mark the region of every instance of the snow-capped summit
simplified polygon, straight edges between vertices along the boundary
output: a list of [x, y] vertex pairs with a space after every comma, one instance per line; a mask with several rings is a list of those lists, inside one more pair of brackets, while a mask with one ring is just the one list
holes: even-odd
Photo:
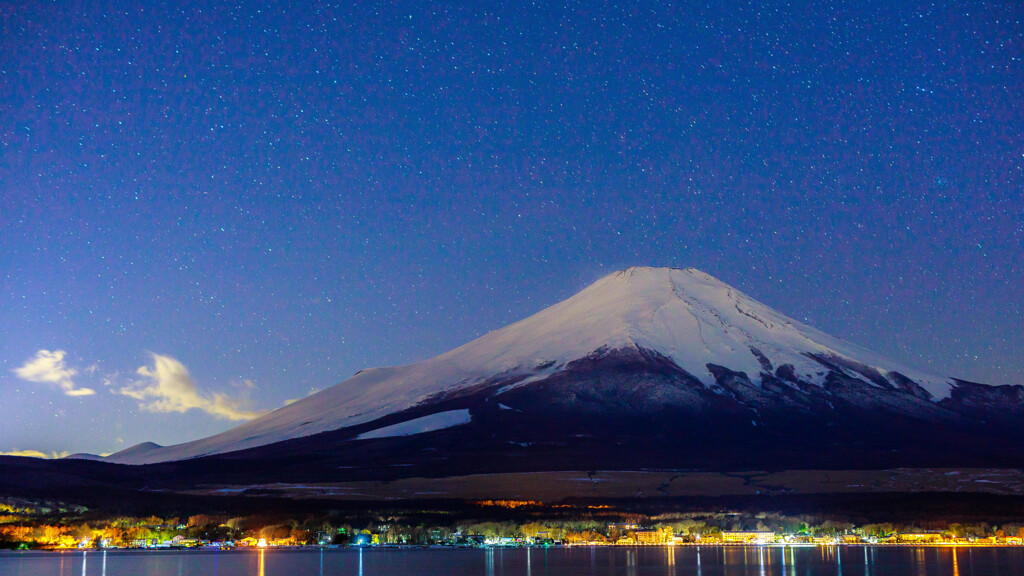
[[[235, 451], [339, 429], [361, 428], [354, 441], [374, 437], [369, 431], [412, 422], [402, 430], [428, 431], [470, 422], [469, 407], [451, 404], [450, 399], [472, 394], [493, 399], [516, 396], [532, 386], [547, 386], [545, 394], [555, 394], [553, 382], [563, 382], [586, 362], [623, 354], [635, 354], [670, 367], [694, 389], [684, 394], [673, 388], [654, 391], [631, 389], [630, 395], [656, 394], [661, 404], [683, 406], [699, 399], [721, 397], [738, 406], [759, 410], [778, 400], [779, 405], [810, 406], [802, 397], [826, 398], [826, 386], [852, 383], [883, 395], [905, 398], [920, 412], [922, 402], [934, 404], [949, 398], [956, 381], [908, 368], [851, 343], [830, 336], [785, 316], [700, 270], [638, 267], [609, 274], [575, 295], [525, 319], [485, 335], [445, 354], [412, 365], [365, 370], [337, 385], [220, 434], [184, 444], [115, 454], [110, 461], [135, 464], [184, 459]], [[586, 392], [589, 380], [578, 378], [560, 390], [577, 395]]]
[[821, 364], [806, 355], [813, 354], [843, 358], [866, 364], [883, 372], [897, 371], [918, 381], [936, 400], [949, 396], [950, 380], [914, 370], [855, 345], [830, 336], [790, 318], [758, 302], [708, 274], [693, 268], [684, 269], [636, 267], [607, 275], [579, 293], [524, 320], [491, 333], [437, 358], [449, 360], [470, 371], [482, 369], [489, 373], [527, 368], [555, 361], [557, 367], [602, 348], [613, 349], [634, 346], [665, 355], [709, 386], [715, 381], [706, 364], [719, 364], [755, 377], [763, 368], [756, 349], [777, 364], [793, 364], [799, 376], [821, 384]]

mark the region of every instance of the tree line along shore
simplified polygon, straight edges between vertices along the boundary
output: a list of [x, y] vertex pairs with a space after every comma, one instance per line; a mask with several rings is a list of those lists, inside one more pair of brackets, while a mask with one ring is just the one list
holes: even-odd
[[0, 502], [0, 549], [142, 548], [240, 547], [251, 546], [372, 546], [379, 545], [450, 546], [763, 544], [806, 544], [1024, 545], [1024, 519], [1018, 522], [955, 521], [931, 518], [911, 521], [858, 523], [842, 517], [772, 512], [726, 511], [705, 511], [644, 514], [625, 512], [606, 506], [589, 506], [547, 518], [542, 503], [526, 501], [476, 501], [479, 514], [453, 515], [443, 510], [406, 512], [340, 511], [308, 512], [294, 516], [283, 513], [237, 515], [203, 514], [177, 517], [100, 515], [82, 507], [43, 502], [10, 499]]

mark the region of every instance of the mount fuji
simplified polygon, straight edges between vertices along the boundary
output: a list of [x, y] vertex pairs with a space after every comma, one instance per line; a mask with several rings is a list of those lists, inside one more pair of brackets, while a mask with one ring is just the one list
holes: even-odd
[[109, 456], [106, 461], [121, 464], [173, 463], [196, 470], [200, 462], [265, 462], [264, 467], [315, 467], [315, 478], [443, 475], [500, 471], [680, 468], [752, 469], [758, 467], [1016, 466], [1023, 454], [1021, 438], [1024, 392], [1021, 386], [988, 386], [919, 371], [791, 319], [707, 274], [694, 269], [634, 268], [609, 274], [573, 297], [439, 356], [412, 365], [364, 370], [343, 382], [218, 435], [169, 447], [146, 443]]

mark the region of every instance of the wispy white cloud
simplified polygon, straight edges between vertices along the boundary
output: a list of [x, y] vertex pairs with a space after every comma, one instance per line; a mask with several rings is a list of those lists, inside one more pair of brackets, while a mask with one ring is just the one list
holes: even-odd
[[78, 373], [75, 369], [68, 367], [64, 359], [67, 353], [62, 350], [51, 351], [45, 350], [39, 350], [34, 358], [29, 360], [22, 366], [12, 371], [19, 377], [30, 382], [48, 383], [57, 384], [68, 396], [83, 396], [95, 394], [92, 388], [77, 387], [72, 378]]
[[[109, 388], [113, 387], [117, 384], [119, 380], [121, 375], [119, 371], [114, 371], [103, 376], [101, 381], [104, 387]], [[116, 393], [116, 390], [110, 390], [111, 393]]]
[[49, 453], [45, 453], [37, 450], [21, 450], [15, 449], [13, 450], [0, 452], [0, 456], [14, 456], [29, 457], [47, 459], [60, 459], [70, 454], [66, 451], [59, 452], [53, 451]]
[[185, 366], [173, 357], [152, 353], [153, 365], [140, 367], [136, 372], [141, 379], [119, 389], [119, 393], [138, 400], [143, 409], [159, 413], [185, 412], [194, 408], [218, 417], [233, 420], [247, 420], [260, 416], [262, 412], [248, 410], [244, 408], [244, 399], [234, 398], [226, 394], [217, 393], [207, 394], [201, 393]]

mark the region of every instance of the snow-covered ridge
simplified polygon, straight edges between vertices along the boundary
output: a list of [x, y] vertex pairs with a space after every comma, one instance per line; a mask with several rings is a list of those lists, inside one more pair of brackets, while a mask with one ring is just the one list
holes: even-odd
[[413, 407], [429, 398], [486, 382], [498, 375], [524, 377], [514, 385], [523, 386], [551, 375], [567, 364], [599, 350], [639, 347], [663, 354], [709, 387], [716, 382], [706, 366], [710, 363], [746, 373], [756, 384], [764, 368], [754, 348], [776, 366], [790, 363], [801, 380], [821, 385], [827, 370], [813, 357], [836, 358], [871, 368], [886, 378], [895, 371], [916, 381], [936, 400], [949, 396], [951, 383], [948, 379], [917, 371], [793, 320], [707, 274], [696, 269], [633, 268], [608, 275], [572, 297], [513, 324], [494, 331], [440, 356], [407, 366], [365, 370], [346, 381], [221, 434], [188, 443], [109, 458], [114, 461], [133, 464], [182, 459], [233, 451], [360, 424]]

